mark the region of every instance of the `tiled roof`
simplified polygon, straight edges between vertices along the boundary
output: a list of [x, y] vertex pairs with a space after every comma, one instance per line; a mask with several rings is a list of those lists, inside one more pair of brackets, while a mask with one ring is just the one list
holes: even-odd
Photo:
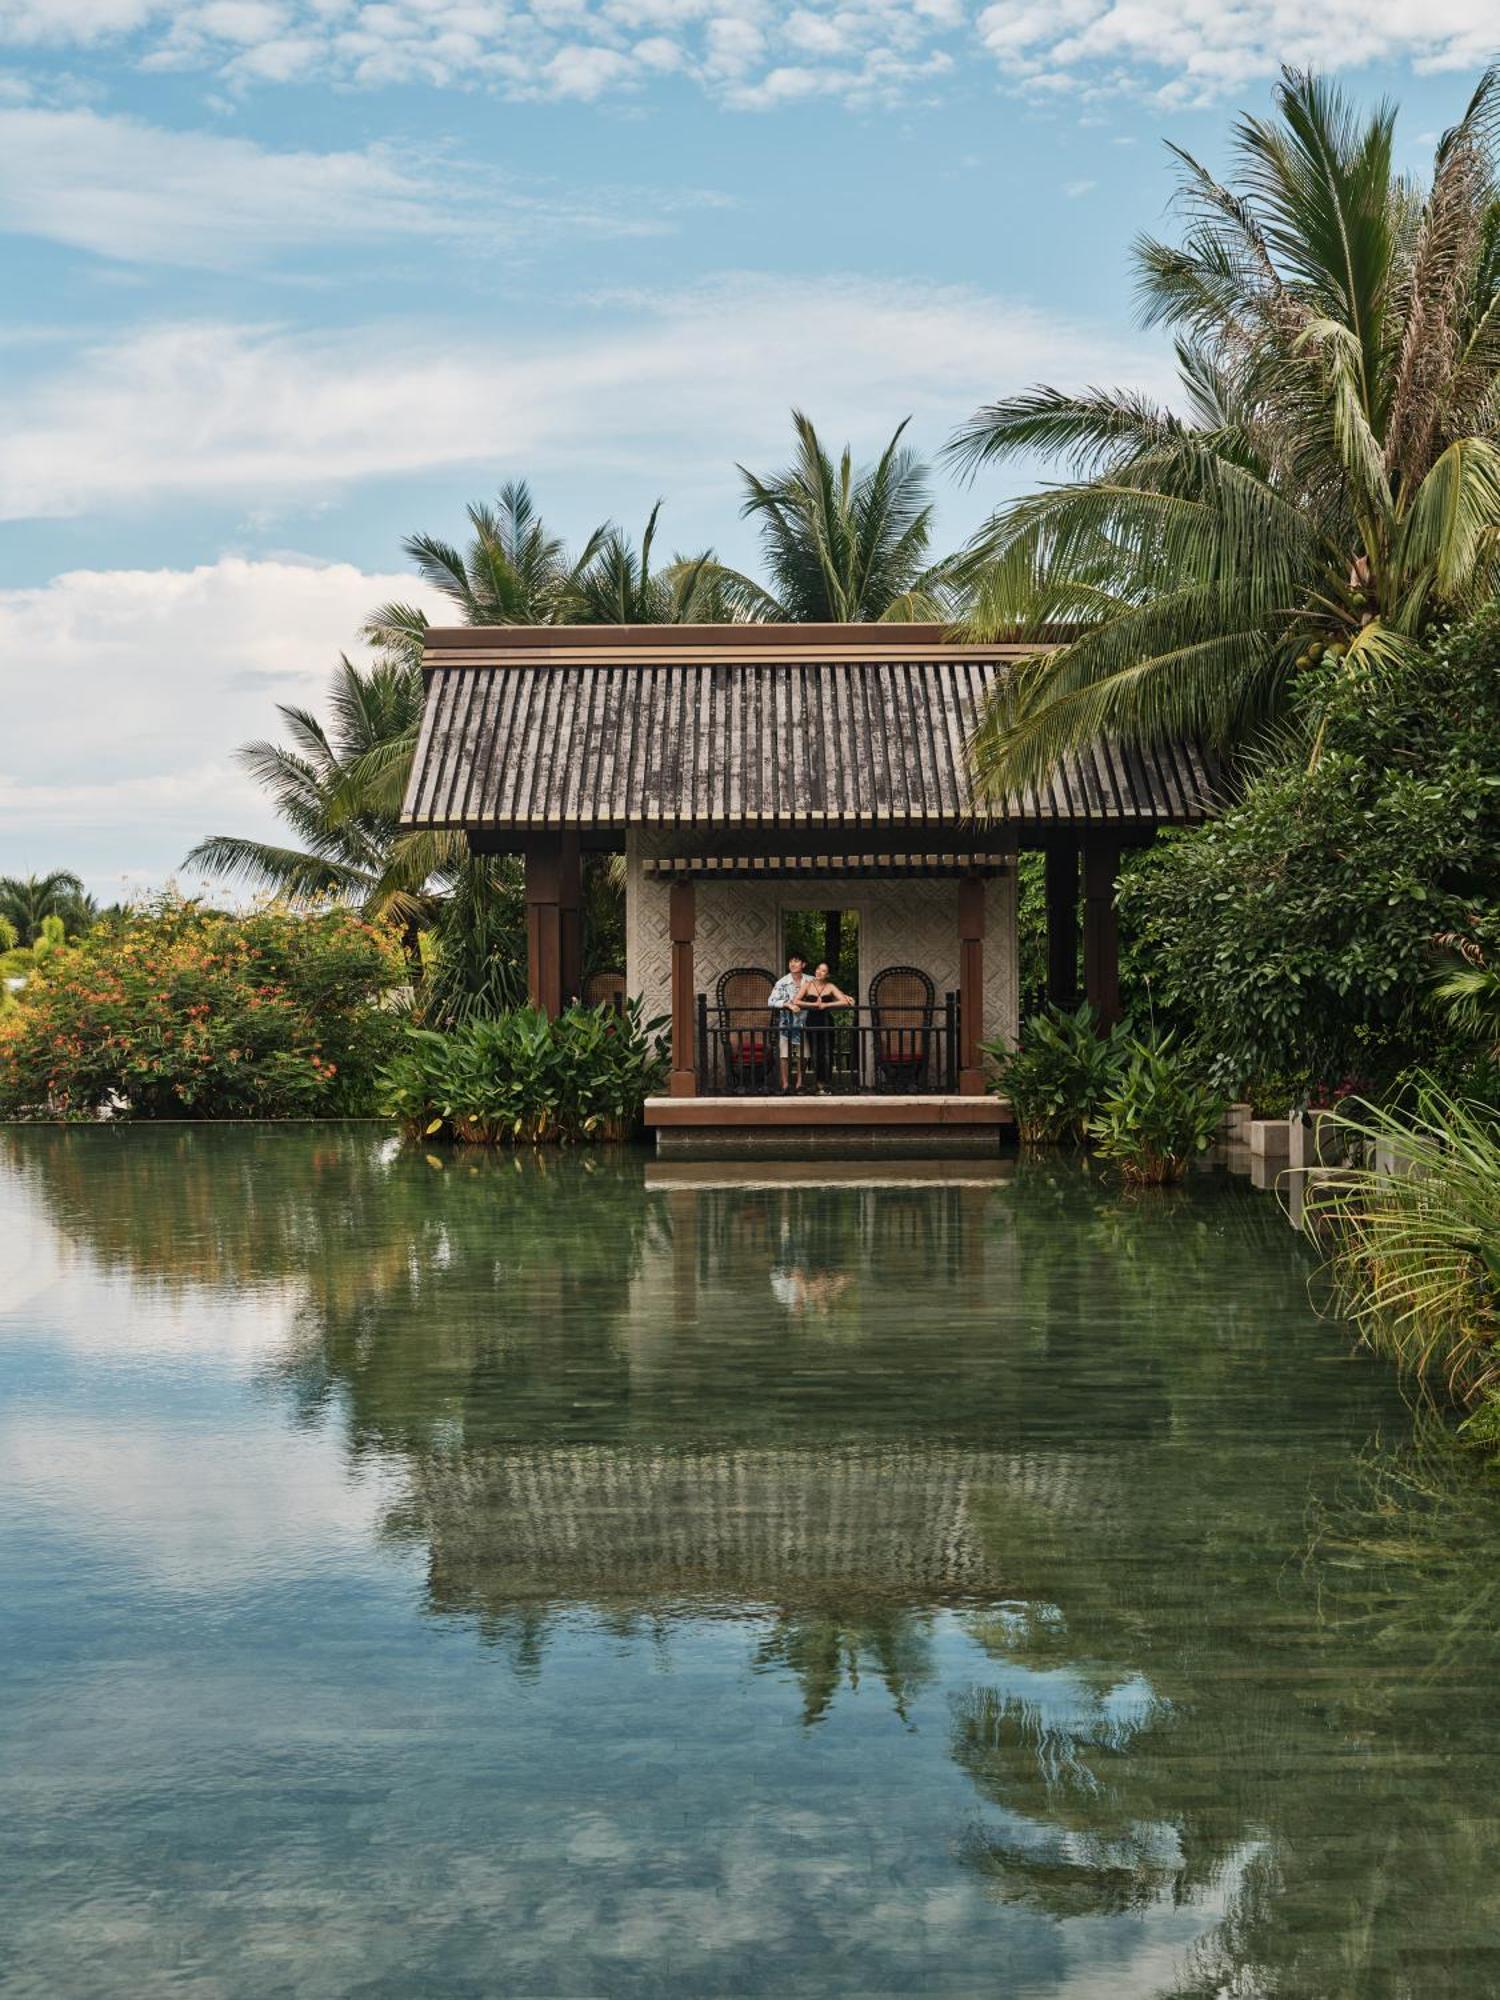
[[[471, 629], [430, 634], [426, 710], [402, 817], [406, 826], [523, 830], [529, 827], [935, 825], [973, 818], [965, 745], [988, 688], [1026, 648], [946, 644], [935, 626]], [[1213, 771], [1201, 752], [1179, 743], [1143, 751], [1103, 744], [1060, 765], [1049, 782], [981, 816], [992, 823], [1082, 824], [1184, 822], [1202, 818], [1212, 807]]]

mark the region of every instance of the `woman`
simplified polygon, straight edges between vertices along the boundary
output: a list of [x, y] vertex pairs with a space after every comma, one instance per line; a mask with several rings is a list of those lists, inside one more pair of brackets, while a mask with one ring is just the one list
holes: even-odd
[[830, 1013], [839, 1008], [852, 1008], [857, 1003], [832, 981], [828, 962], [818, 962], [812, 976], [804, 982], [800, 1003], [803, 1015], [806, 1046], [811, 1057], [815, 1088], [821, 1092], [831, 1086], [833, 1067], [833, 1025]]

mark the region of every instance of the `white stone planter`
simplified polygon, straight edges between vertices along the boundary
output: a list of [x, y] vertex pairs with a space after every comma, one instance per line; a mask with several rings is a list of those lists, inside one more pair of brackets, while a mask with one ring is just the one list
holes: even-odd
[[1249, 1127], [1252, 1121], [1252, 1105], [1248, 1102], [1234, 1102], [1229, 1105], [1224, 1114], [1221, 1130], [1223, 1141], [1230, 1145], [1249, 1145]]
[[1250, 1119], [1249, 1124], [1249, 1142], [1252, 1159], [1266, 1166], [1288, 1164], [1290, 1145], [1290, 1125], [1287, 1119]]

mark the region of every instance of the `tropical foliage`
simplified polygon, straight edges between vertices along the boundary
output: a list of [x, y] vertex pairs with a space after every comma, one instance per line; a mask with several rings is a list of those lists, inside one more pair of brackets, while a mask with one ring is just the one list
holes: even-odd
[[1161, 1185], [1181, 1179], [1194, 1158], [1206, 1151], [1218, 1132], [1226, 1100], [1204, 1080], [1191, 1058], [1169, 1036], [1154, 1040], [1132, 1039], [1114, 1080], [1087, 1129], [1099, 1153], [1117, 1166], [1125, 1180], [1137, 1185]]
[[1118, 1078], [1126, 1044], [1119, 1030], [1101, 1033], [1095, 1013], [1085, 1001], [1073, 1012], [1052, 1008], [1033, 1016], [1024, 1024], [1018, 1045], [1014, 1049], [1002, 1042], [985, 1043], [984, 1050], [993, 1063], [993, 1088], [1011, 1102], [1020, 1138], [1028, 1142], [1080, 1142]]
[[1107, 731], [1137, 740], [1187, 730], [1235, 743], [1284, 712], [1296, 675], [1328, 658], [1355, 668], [1392, 665], [1438, 613], [1472, 610], [1494, 587], [1500, 512], [1500, 453], [1493, 438], [1500, 385], [1500, 234], [1495, 152], [1500, 85], [1486, 74], [1459, 124], [1440, 138], [1429, 182], [1420, 190], [1396, 168], [1392, 108], [1361, 118], [1335, 88], [1310, 75], [1285, 73], [1271, 120], [1242, 116], [1234, 131], [1236, 174], [1228, 184], [1176, 148], [1181, 239], [1139, 242], [1136, 257], [1144, 319], [1176, 334], [1184, 413], [1134, 391], [1034, 389], [982, 408], [948, 447], [969, 471], [1040, 453], [1059, 461], [1064, 479], [1002, 508], [969, 553], [973, 630], [1064, 639], [998, 696], [976, 739], [981, 775], [997, 794], [1041, 775], [1062, 752]]
[[[471, 537], [464, 548], [423, 532], [406, 537], [402, 547], [423, 580], [452, 604], [459, 623], [474, 625], [626, 624], [678, 622], [716, 617], [712, 595], [702, 584], [703, 559], [676, 558], [666, 571], [652, 568], [661, 501], [652, 508], [638, 547], [611, 521], [594, 527], [576, 554], [544, 523], [527, 482], [514, 481], [502, 487], [496, 506], [473, 502], [466, 510]], [[367, 622], [367, 636], [380, 645], [411, 655], [419, 652], [428, 622], [423, 611], [409, 604], [395, 602], [380, 607]]]
[[0, 919], [0, 977], [8, 994], [11, 982], [28, 983], [71, 947], [63, 917], [50, 913], [43, 919], [30, 945], [19, 945], [14, 927], [6, 919]]
[[759, 525], [767, 584], [706, 559], [690, 573], [696, 588], [714, 594], [731, 616], [757, 621], [797, 622], [935, 619], [948, 616], [953, 602], [946, 566], [928, 561], [932, 522], [927, 467], [901, 442], [907, 423], [899, 425], [873, 467], [856, 468], [848, 445], [835, 463], [806, 414], [794, 410], [795, 455], [788, 469], [765, 477], [740, 466], [746, 496], [741, 512]]
[[1474, 1427], [1491, 1442], [1500, 1442], [1500, 1116], [1493, 1105], [1465, 1102], [1428, 1082], [1404, 1111], [1365, 1105], [1343, 1115], [1339, 1123], [1368, 1162], [1314, 1188], [1311, 1199], [1332, 1240], [1329, 1268], [1341, 1309], [1374, 1347], [1478, 1414]]
[[473, 1144], [560, 1142], [624, 1138], [637, 1126], [646, 1095], [664, 1084], [667, 1058], [658, 1021], [645, 1022], [638, 1002], [631, 1001], [622, 1015], [609, 1008], [571, 1007], [555, 1019], [529, 1007], [470, 1020], [449, 1035], [414, 1026], [382, 1077], [383, 1105], [412, 1137], [443, 1137]]
[[1158, 1011], [1210, 1048], [1219, 1080], [1232, 1087], [1266, 1073], [1301, 1078], [1308, 1092], [1352, 1077], [1379, 1084], [1446, 1048], [1460, 1064], [1496, 1033], [1453, 1017], [1432, 983], [1443, 958], [1500, 944], [1500, 612], [1490, 609], [1462, 629], [1440, 633], [1420, 651], [1320, 668], [1306, 677], [1302, 694], [1318, 710], [1324, 742], [1316, 765], [1294, 754], [1263, 765], [1237, 805], [1204, 829], [1163, 840], [1132, 866], [1121, 885], [1122, 920]]
[[327, 723], [305, 707], [277, 705], [291, 740], [287, 746], [262, 740], [243, 745], [236, 759], [269, 796], [292, 838], [284, 845], [225, 833], [206, 837], [188, 854], [184, 865], [300, 905], [332, 897], [354, 904], [371, 916], [396, 915], [411, 925], [422, 917], [422, 895], [433, 872], [462, 864], [463, 842], [441, 836], [401, 837], [398, 826], [399, 787], [377, 781], [372, 767], [399, 745], [414, 745], [423, 701], [422, 677], [416, 663], [393, 648], [365, 667], [343, 658], [329, 681]]
[[10, 1114], [91, 1114], [105, 1106], [142, 1118], [308, 1115], [372, 1110], [374, 1074], [400, 1034], [398, 1021], [380, 1002], [405, 970], [390, 934], [341, 909], [309, 917], [269, 908], [241, 916], [215, 911], [194, 902], [163, 898], [118, 928], [100, 929], [48, 960], [0, 1026], [0, 1110]]
[[0, 877], [0, 921], [14, 929], [13, 945], [30, 946], [38, 937], [48, 916], [60, 919], [68, 933], [76, 935], [88, 930], [98, 915], [97, 907], [78, 875], [68, 870], [55, 870], [43, 876]]

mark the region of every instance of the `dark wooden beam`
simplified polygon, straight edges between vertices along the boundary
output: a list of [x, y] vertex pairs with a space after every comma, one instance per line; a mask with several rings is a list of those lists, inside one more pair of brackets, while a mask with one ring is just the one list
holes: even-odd
[[1120, 845], [1116, 840], [1093, 838], [1083, 842], [1084, 914], [1083, 930], [1085, 994], [1104, 1028], [1113, 1026], [1121, 1017], [1117, 913], [1115, 905], [1115, 890], [1120, 858]]
[[986, 1090], [980, 1046], [984, 1033], [983, 978], [983, 950], [985, 899], [985, 883], [982, 877], [966, 876], [958, 884], [958, 923], [960, 952], [958, 1089], [962, 1096], [979, 1096]]
[[695, 1055], [695, 986], [694, 963], [695, 920], [695, 888], [691, 877], [672, 882], [669, 897], [669, 921], [671, 944], [671, 1001], [672, 1005], [670, 1095], [675, 1098], [692, 1097], [697, 1095], [697, 1073]]
[[583, 988], [583, 951], [581, 870], [579, 837], [576, 830], [562, 833], [560, 837], [559, 883], [561, 999], [564, 1006], [581, 999]]
[[563, 885], [563, 855], [560, 835], [531, 835], [526, 845], [525, 866], [528, 972], [528, 996], [530, 1004], [554, 1019], [563, 1009], [562, 889]]
[[1047, 999], [1056, 1006], [1071, 1009], [1078, 1004], [1079, 919], [1079, 853], [1077, 841], [1064, 840], [1047, 847], [1045, 854], [1045, 891], [1047, 926]]

